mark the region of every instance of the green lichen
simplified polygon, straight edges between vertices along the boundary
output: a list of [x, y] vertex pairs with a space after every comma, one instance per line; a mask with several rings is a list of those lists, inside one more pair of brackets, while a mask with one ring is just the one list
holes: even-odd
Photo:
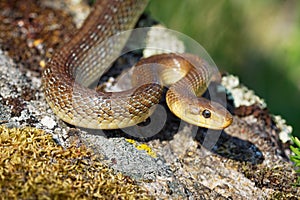
[[0, 188], [1, 198], [6, 199], [100, 199], [149, 199], [146, 190], [140, 187], [131, 179], [121, 174], [116, 174], [110, 169], [99, 162], [99, 158], [90, 150], [84, 146], [76, 147], [73, 144], [70, 148], [65, 149], [55, 143], [50, 135], [41, 130], [32, 128], [9, 129], [0, 125]]

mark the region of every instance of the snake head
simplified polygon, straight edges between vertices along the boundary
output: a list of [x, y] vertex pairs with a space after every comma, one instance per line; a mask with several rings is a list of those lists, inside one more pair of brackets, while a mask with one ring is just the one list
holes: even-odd
[[202, 99], [198, 99], [192, 103], [186, 104], [181, 108], [185, 108], [183, 113], [180, 114], [181, 118], [185, 121], [194, 125], [206, 128], [213, 129], [217, 129], [217, 130], [226, 128], [227, 127], [232, 123], [233, 119], [231, 113], [224, 107], [221, 104], [207, 100], [208, 99], [200, 98]]

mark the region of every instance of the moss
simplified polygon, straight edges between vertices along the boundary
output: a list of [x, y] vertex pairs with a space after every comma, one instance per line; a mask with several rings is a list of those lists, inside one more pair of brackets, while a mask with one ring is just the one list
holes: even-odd
[[273, 193], [269, 198], [271, 200], [279, 200], [286, 199], [293, 200], [297, 200], [298, 198], [292, 194], [287, 194], [283, 192], [277, 191]]
[[273, 167], [269, 167], [264, 165], [265, 164], [252, 165], [248, 163], [244, 163], [244, 164], [241, 168], [241, 170], [247, 178], [254, 182], [256, 186], [262, 189], [265, 188], [274, 190], [270, 199], [283, 199], [279, 197], [291, 197], [295, 198], [300, 194], [297, 188], [293, 186], [295, 184], [297, 176], [294, 172], [289, 163], [279, 161], [276, 163], [274, 163]]
[[143, 199], [150, 198], [147, 195], [146, 190], [140, 187], [131, 179], [121, 174], [116, 174], [110, 169], [99, 162], [99, 158], [90, 150], [84, 146], [76, 147], [73, 144], [70, 148], [65, 149], [55, 143], [50, 135], [41, 130], [31, 128], [9, 129], [0, 125], [0, 150], [1, 154], [0, 161], [0, 188], [1, 198], [8, 199], [91, 199], [99, 198], [119, 199], [134, 199], [138, 198]]

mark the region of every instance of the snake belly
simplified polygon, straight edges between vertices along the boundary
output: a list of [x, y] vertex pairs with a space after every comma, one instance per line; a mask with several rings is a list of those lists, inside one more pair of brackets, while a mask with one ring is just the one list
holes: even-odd
[[[114, 129], [132, 126], [145, 120], [152, 114], [154, 106], [160, 102], [163, 90], [163, 85], [171, 85], [166, 97], [168, 106], [173, 113], [187, 122], [203, 127], [215, 129], [222, 129], [230, 125], [232, 121], [231, 115], [225, 108], [218, 104], [198, 97], [206, 90], [212, 75], [211, 69], [204, 60], [190, 54], [168, 54], [156, 55], [142, 60], [136, 64], [132, 78], [133, 85], [132, 89], [119, 92], [100, 92], [87, 87], [97, 76], [108, 68], [112, 59], [118, 56], [128, 37], [122, 37], [116, 42], [110, 42], [109, 38], [121, 32], [132, 29], [145, 8], [147, 4], [147, 0], [99, 0], [94, 4], [93, 9], [81, 28], [75, 33], [73, 38], [56, 51], [52, 58], [47, 64], [43, 74], [42, 84], [47, 102], [56, 115], [67, 123], [81, 127], [97, 129]], [[174, 67], [178, 68], [181, 73], [180, 77], [173, 75]], [[97, 51], [93, 50], [95, 46], [100, 46]]]

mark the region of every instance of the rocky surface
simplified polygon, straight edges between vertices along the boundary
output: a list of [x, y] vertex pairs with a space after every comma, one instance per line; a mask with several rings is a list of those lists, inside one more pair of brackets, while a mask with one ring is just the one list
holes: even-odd
[[[29, 126], [41, 129], [52, 135], [53, 139], [60, 145], [67, 147], [76, 142], [77, 146], [86, 145], [98, 154], [103, 156], [102, 162], [115, 170], [131, 177], [148, 190], [149, 194], [157, 198], [220, 199], [273, 199], [300, 198], [299, 188], [293, 187], [297, 177], [287, 157], [288, 150], [279, 138], [287, 138], [292, 129], [284, 123], [281, 118], [275, 117], [268, 112], [266, 104], [251, 91], [239, 83], [238, 78], [231, 75], [223, 76], [222, 81], [223, 88], [221, 93], [227, 92], [228, 108], [234, 115], [234, 123], [222, 132], [203, 129], [195, 127], [181, 121], [170, 113], [163, 100], [161, 105], [166, 112], [166, 122], [158, 134], [145, 138], [141, 138], [130, 136], [133, 129], [108, 131], [81, 129], [64, 123], [55, 116], [47, 104], [42, 91], [40, 73], [47, 60], [55, 48], [61, 44], [57, 37], [69, 38], [68, 32], [75, 29], [75, 25], [69, 20], [61, 21], [60, 17], [69, 19], [72, 8], [62, 5], [56, 1], [49, 8], [49, 2], [32, 0], [27, 2], [35, 6], [24, 10], [21, 5], [17, 6], [1, 1], [0, 18], [2, 22], [0, 33], [0, 123], [8, 127], [20, 127]], [[116, 64], [130, 65], [137, 59], [137, 55], [122, 57]], [[81, 3], [76, 9], [89, 7]], [[107, 74], [105, 80], [110, 80], [111, 74]], [[117, 68], [108, 73], [116, 74]], [[183, 48], [180, 42], [175, 47]], [[214, 88], [218, 92], [219, 85]], [[64, 8], [64, 13], [58, 10]], [[21, 51], [20, 45], [24, 45]]]

